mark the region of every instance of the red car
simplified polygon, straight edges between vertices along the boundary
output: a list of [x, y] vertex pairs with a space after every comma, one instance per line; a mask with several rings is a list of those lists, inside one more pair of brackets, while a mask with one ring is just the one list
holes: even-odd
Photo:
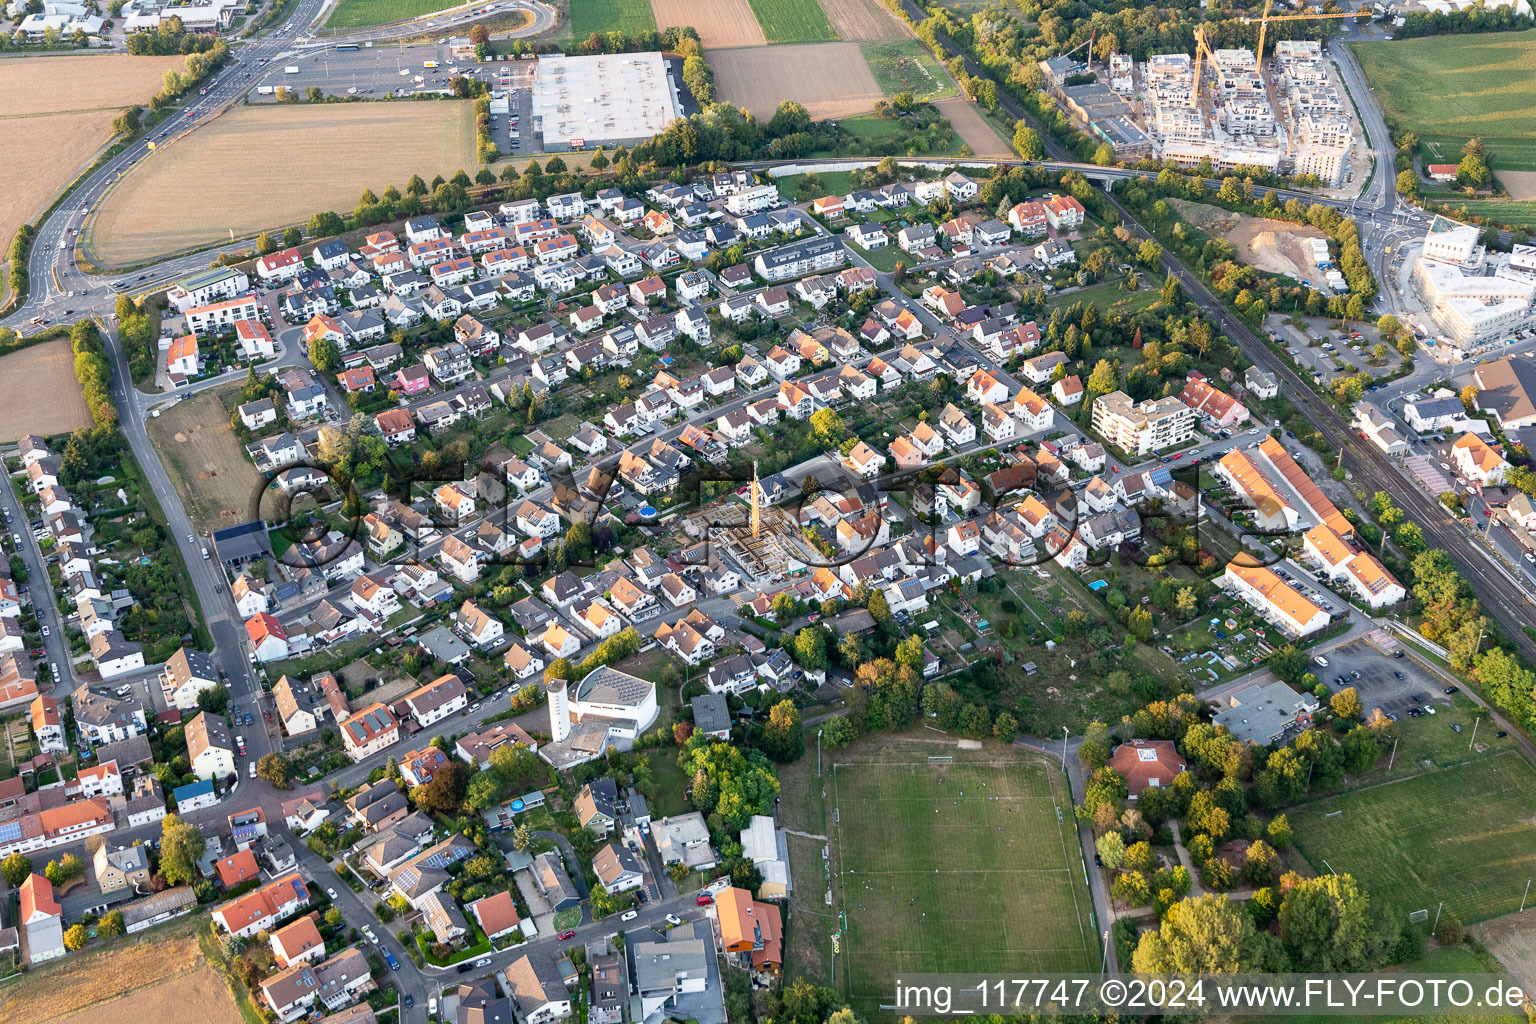
[[1183, 459], [1183, 452], [1176, 453], [1171, 457], [1175, 460]]
[[568, 930], [557, 934], [557, 941], [564, 941], [573, 938], [576, 934], [574, 930]]
[[706, 906], [711, 905], [715, 902], [713, 896], [707, 894], [698, 896], [696, 900], [696, 905], [701, 906]]

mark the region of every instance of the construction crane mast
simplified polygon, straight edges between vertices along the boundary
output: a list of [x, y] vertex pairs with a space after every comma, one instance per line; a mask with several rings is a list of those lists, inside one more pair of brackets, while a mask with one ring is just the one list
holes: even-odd
[[[1251, 24], [1256, 20], [1260, 23], [1260, 31], [1255, 52], [1255, 71], [1260, 73], [1267, 29], [1267, 25], [1272, 22], [1276, 23], [1306, 20], [1330, 20], [1350, 18], [1358, 18], [1362, 12], [1358, 11], [1323, 13], [1304, 8], [1302, 13], [1270, 17], [1272, 0], [1266, 0], [1264, 10], [1260, 19], [1246, 17], [1239, 19], [1242, 24]], [[1369, 16], [1368, 9], [1365, 14]]]
[[1216, 65], [1216, 58], [1210, 47], [1206, 38], [1206, 28], [1203, 23], [1196, 26], [1194, 34], [1195, 48], [1194, 79], [1190, 105], [1198, 107], [1202, 70], [1202, 54], [1209, 57], [1214, 69]]

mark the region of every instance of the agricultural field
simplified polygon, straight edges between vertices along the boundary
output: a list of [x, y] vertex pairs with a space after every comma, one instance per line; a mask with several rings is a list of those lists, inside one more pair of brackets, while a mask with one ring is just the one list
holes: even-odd
[[239, 1024], [240, 1018], [226, 986], [203, 958], [195, 933], [208, 925], [205, 915], [194, 915], [141, 934], [98, 946], [39, 966], [6, 985], [0, 1003], [0, 1024], [54, 1024], [66, 1020], [84, 1022], [86, 1010], [94, 1020], [154, 1020], [172, 1024]]
[[831, 23], [838, 37], [847, 41], [891, 41], [908, 39], [907, 34], [895, 17], [877, 0], [820, 0], [821, 6]]
[[[842, 944], [840, 981], [857, 1014], [872, 1014], [894, 977], [904, 971], [945, 972], [1072, 972], [1096, 968], [1098, 944], [1089, 920], [1091, 909], [1065, 781], [1048, 759], [1022, 749], [988, 744], [980, 751], [957, 750], [953, 741], [879, 739], [829, 755], [827, 795], [834, 812], [832, 871], [847, 925]], [[953, 756], [954, 763], [929, 764], [930, 755]]]
[[46, 435], [63, 434], [91, 424], [91, 418], [74, 372], [74, 359], [68, 338], [64, 337], [56, 340], [40, 343], [0, 357], [0, 380], [28, 382], [26, 388], [13, 388], [12, 393], [0, 408], [0, 437], [15, 438], [29, 432]]
[[[318, 210], [350, 210], [364, 187], [402, 186], [413, 173], [427, 178], [476, 167], [473, 107], [467, 100], [424, 103], [240, 106], [138, 165], [114, 189], [96, 215], [90, 241], [94, 255], [107, 265], [122, 265], [226, 238], [302, 221]], [[169, 208], [160, 200], [169, 194], [183, 199]], [[321, 148], [329, 155], [324, 161], [308, 158]]]
[[246, 455], [230, 423], [230, 414], [217, 394], [210, 391], [166, 407], [159, 417], [147, 420], [147, 432], [160, 452], [188, 512], [200, 531], [215, 529], [251, 518], [255, 493], [262, 478]]
[[1515, 751], [1486, 756], [1455, 766], [1310, 802], [1289, 811], [1299, 849], [1316, 871], [1331, 870], [1355, 875], [1377, 899], [1386, 900], [1405, 913], [1440, 905], [1469, 925], [1512, 912], [1519, 907], [1526, 881], [1536, 870], [1536, 770]]
[[708, 52], [707, 57], [715, 74], [719, 98], [747, 108], [761, 121], [772, 116], [781, 100], [790, 99], [802, 104], [813, 119], [839, 118], [871, 111], [884, 95], [855, 43], [824, 43], [776, 47], [747, 47]]
[[600, 33], [612, 31], [635, 34], [656, 29], [657, 24], [652, 12], [650, 0], [570, 0], [570, 35], [577, 41], [584, 40], [594, 32]]
[[326, 28], [334, 30], [369, 27], [407, 20], [457, 6], [461, 0], [339, 0], [326, 22]]
[[659, 28], [674, 26], [693, 26], [698, 33], [703, 46], [708, 49], [744, 46], [762, 46], [767, 40], [747, 0], [711, 0], [703, 5], [694, 0], [650, 0], [655, 22]]
[[1523, 914], [1508, 915], [1485, 924], [1473, 930], [1474, 937], [1481, 941], [1495, 957], [1510, 970], [1520, 984], [1528, 991], [1536, 990], [1536, 916]]
[[0, 61], [0, 92], [7, 100], [0, 122], [0, 151], [7, 153], [7, 189], [0, 196], [0, 253], [7, 251], [18, 228], [38, 216], [58, 191], [90, 163], [95, 153], [112, 137], [112, 122], [126, 105], [145, 102], [159, 90], [165, 69], [184, 67], [184, 57], [133, 57], [109, 55], [81, 55]]
[[[1438, 155], [1448, 160], [1459, 159], [1459, 146], [1469, 135], [1481, 136], [1494, 156], [1494, 168], [1536, 171], [1536, 110], [1529, 100], [1536, 88], [1536, 31], [1458, 35], [1351, 44], [1390, 123], [1426, 136], [1445, 136]], [[1424, 154], [1434, 160], [1434, 151], [1426, 149]]]
[[1261, 270], [1289, 276], [1298, 281], [1309, 278], [1316, 273], [1309, 244], [1304, 239], [1327, 238], [1326, 233], [1316, 228], [1282, 221], [1247, 216], [1206, 204], [1174, 199], [1172, 203], [1181, 215], [1195, 227], [1209, 235], [1222, 237], [1236, 248], [1239, 261]]
[[106, 109], [120, 110], [133, 103], [144, 103], [161, 88], [164, 72], [170, 68], [184, 69], [184, 58], [180, 56], [148, 57], [117, 55], [72, 55], [37, 57], [0, 61], [0, 94], [6, 97], [5, 117]]
[[925, 46], [914, 40], [908, 39], [896, 42], [870, 42], [862, 45], [862, 52], [877, 82], [888, 98], [902, 92], [910, 92], [920, 101], [934, 101], [953, 97], [958, 94], [958, 87]]
[[834, 41], [838, 36], [817, 0], [749, 0], [750, 6], [768, 43], [804, 43]]
[[[1503, 181], [1505, 175], [1511, 172], [1530, 174], [1536, 170], [1536, 137], [1484, 137], [1484, 142], [1496, 175]], [[1463, 145], [1467, 139], [1467, 135], [1419, 133], [1419, 156], [1424, 163], [1436, 162], [1457, 163], [1461, 158]], [[1517, 195], [1516, 198], [1530, 198]]]
[[949, 122], [962, 141], [971, 147], [974, 155], [981, 157], [1008, 157], [1012, 155], [1008, 141], [1003, 139], [983, 116], [974, 103], [964, 98], [953, 98], [935, 103], [940, 112]]
[[1530, 230], [1536, 230], [1536, 201], [1469, 200], [1464, 202], [1457, 200], [1445, 200], [1458, 210], [1464, 206], [1470, 216], [1480, 216], [1511, 227], [1524, 227]]

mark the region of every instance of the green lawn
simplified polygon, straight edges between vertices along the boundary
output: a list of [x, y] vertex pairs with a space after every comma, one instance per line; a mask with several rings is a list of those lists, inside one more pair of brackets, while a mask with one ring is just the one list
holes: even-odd
[[1307, 803], [1288, 812], [1299, 849], [1318, 873], [1330, 870], [1354, 875], [1374, 897], [1407, 912], [1423, 909], [1435, 910], [1439, 903], [1468, 924], [1517, 910], [1527, 881], [1536, 871], [1536, 770], [1516, 752], [1504, 752], [1440, 770]]
[[340, 0], [326, 23], [327, 28], [340, 29], [370, 27], [409, 19], [457, 6], [462, 0]]
[[803, 174], [785, 176], [774, 179], [774, 183], [784, 197], [793, 201], [803, 201], [829, 195], [846, 195], [853, 190], [851, 179], [853, 171], [829, 171], [817, 173], [818, 188], [812, 189], [805, 186], [810, 176]]
[[[840, 151], [817, 151], [811, 156], [883, 156], [893, 144], [898, 144], [902, 125], [901, 120], [867, 115], [843, 118], [837, 124], [854, 136], [853, 140]], [[950, 130], [947, 143], [940, 148], [922, 153], [896, 155], [911, 155], [958, 156], [961, 140], [957, 134]]]
[[856, 252], [879, 271], [890, 273], [894, 271], [896, 263], [907, 256], [896, 246], [894, 239], [884, 247], [873, 250], [867, 250], [848, 240], [847, 244], [851, 250]]
[[[1413, 961], [1388, 967], [1382, 973], [1388, 976], [1394, 975], [1454, 977], [1495, 972], [1491, 955], [1478, 953], [1465, 946], [1453, 947], [1433, 947], [1423, 956]], [[1521, 1014], [1476, 1017], [1448, 1014], [1416, 1014], [1411, 1016], [1397, 1017], [1381, 1016], [1373, 1018], [1375, 1024], [1465, 1024], [1474, 1019], [1484, 1024], [1523, 1024], [1526, 1018]], [[1337, 1024], [1339, 1015], [1283, 1015], [1258, 1018], [1234, 1018], [1242, 1024], [1322, 1024]]]
[[749, 0], [750, 5], [768, 43], [796, 43], [836, 41], [838, 37], [817, 0]]
[[900, 92], [912, 92], [919, 101], [933, 101], [951, 98], [957, 94], [957, 87], [927, 48], [917, 41], [908, 39], [897, 42], [875, 42], [862, 44], [861, 50], [878, 84], [889, 98]]
[[612, 31], [634, 34], [653, 30], [657, 28], [649, 0], [571, 0], [570, 21], [571, 37], [577, 41], [584, 40], [594, 32], [602, 33]]
[[[1485, 144], [1495, 169], [1520, 170], [1536, 170], [1536, 137], [1484, 137]], [[1461, 159], [1463, 146], [1468, 136], [1464, 134], [1419, 133], [1419, 153], [1423, 162], [1457, 163]]]
[[[906, 972], [1081, 971], [1097, 969], [1097, 946], [1066, 787], [1055, 767], [1043, 759], [991, 746], [981, 752], [958, 752], [952, 744], [896, 743], [858, 747], [832, 756], [845, 759], [831, 766], [828, 795], [836, 809], [834, 866], [846, 920], [836, 981], [858, 1014], [872, 1016], [894, 977]], [[954, 764], [929, 765], [928, 755], [954, 755]]]
[[1067, 293], [1048, 296], [1046, 300], [1049, 309], [1066, 308], [1078, 302], [1093, 303], [1103, 308], [1115, 306], [1122, 312], [1131, 313], [1148, 307], [1160, 299], [1160, 293], [1155, 290], [1142, 289], [1134, 293], [1128, 293], [1121, 289], [1119, 280], [1098, 283]]
[[1536, 170], [1536, 108], [1530, 101], [1536, 90], [1536, 31], [1459, 35], [1351, 44], [1387, 117], [1399, 127], [1446, 139], [1440, 154], [1450, 163], [1459, 158], [1460, 143], [1470, 135], [1480, 135], [1494, 155], [1495, 168]]

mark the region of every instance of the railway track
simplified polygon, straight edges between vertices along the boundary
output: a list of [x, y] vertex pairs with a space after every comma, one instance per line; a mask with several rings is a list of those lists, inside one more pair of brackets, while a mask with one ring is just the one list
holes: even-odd
[[[1361, 441], [1336, 409], [1244, 323], [1198, 277], [1165, 249], [1161, 264], [1253, 363], [1274, 375], [1286, 396], [1334, 448], [1343, 453], [1343, 465], [1368, 491], [1386, 491], [1422, 530], [1428, 547], [1443, 549], [1454, 559], [1485, 614], [1492, 618], [1526, 658], [1536, 664], [1536, 643], [1524, 630], [1536, 624], [1536, 612], [1529, 600], [1495, 568], [1462, 527], [1438, 501], [1427, 496], [1377, 448]], [[1075, 157], [1047, 132], [1043, 125], [999, 84], [998, 102], [1015, 120], [1024, 120], [1039, 133], [1049, 160], [1075, 163]], [[942, 32], [936, 38], [951, 56], [962, 55], [969, 73], [978, 77], [992, 77]], [[1107, 201], [1121, 216], [1125, 225], [1146, 238], [1153, 237], [1110, 191], [1104, 194]]]

